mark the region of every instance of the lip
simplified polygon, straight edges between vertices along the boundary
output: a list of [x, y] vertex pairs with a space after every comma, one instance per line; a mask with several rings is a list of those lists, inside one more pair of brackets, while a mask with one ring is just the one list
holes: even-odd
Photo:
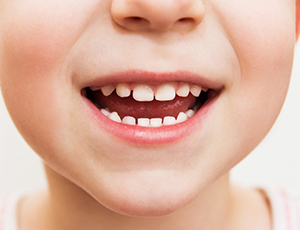
[[158, 127], [143, 127], [136, 125], [129, 125], [112, 121], [100, 112], [100, 110], [84, 95], [82, 95], [82, 101], [85, 106], [87, 114], [96, 125], [101, 129], [122, 140], [133, 144], [152, 145], [166, 144], [175, 142], [186, 138], [196, 130], [201, 128], [205, 122], [205, 118], [213, 111], [213, 108], [220, 94], [222, 88], [222, 84], [189, 72], [184, 71], [180, 71], [168, 73], [155, 73], [151, 72], [134, 70], [93, 79], [86, 83], [85, 87], [98, 86], [102, 86], [110, 84], [115, 84], [121, 82], [130, 82], [152, 84], [158, 84], [162, 82], [181, 81], [187, 82], [199, 85], [206, 88], [212, 89], [215, 95], [203, 105], [193, 117], [184, 122], [178, 124]]
[[205, 77], [198, 74], [187, 71], [165, 72], [162, 73], [158, 72], [152, 72], [141, 70], [128, 70], [130, 71], [118, 72], [100, 77], [96, 76], [89, 77], [88, 75], [85, 79], [90, 79], [86, 80], [82, 88], [91, 87], [97, 87], [102, 86], [119, 83], [127, 83], [132, 82], [136, 83], [153, 84], [160, 84], [166, 82], [187, 82], [198, 85], [202, 86], [203, 88], [207, 88], [215, 90], [220, 90], [223, 86], [219, 79], [214, 79]]

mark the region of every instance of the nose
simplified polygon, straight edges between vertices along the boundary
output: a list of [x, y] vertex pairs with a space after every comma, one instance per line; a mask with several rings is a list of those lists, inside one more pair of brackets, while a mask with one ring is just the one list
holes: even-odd
[[112, 0], [111, 11], [111, 15], [114, 21], [120, 26], [131, 31], [168, 31], [174, 29], [187, 30], [191, 30], [200, 24], [204, 17], [204, 6], [202, 0]]

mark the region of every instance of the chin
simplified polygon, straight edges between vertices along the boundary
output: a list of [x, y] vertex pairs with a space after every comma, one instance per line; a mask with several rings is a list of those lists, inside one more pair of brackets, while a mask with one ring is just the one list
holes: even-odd
[[201, 186], [196, 187], [197, 182], [193, 181], [188, 177], [176, 172], [150, 171], [152, 172], [140, 172], [130, 173], [126, 175], [113, 175], [109, 183], [106, 183], [106, 188], [100, 187], [98, 191], [93, 191], [91, 195], [103, 206], [112, 211], [122, 215], [134, 217], [158, 217], [171, 214], [190, 204], [201, 192]]

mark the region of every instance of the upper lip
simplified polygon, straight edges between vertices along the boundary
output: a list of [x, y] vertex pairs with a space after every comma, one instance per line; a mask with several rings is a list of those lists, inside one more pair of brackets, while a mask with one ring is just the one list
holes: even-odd
[[88, 81], [87, 79], [83, 88], [90, 87], [96, 87], [119, 83], [141, 83], [153, 85], [154, 84], [159, 84], [169, 82], [185, 82], [190, 83], [201, 86], [201, 87], [210, 89], [215, 90], [219, 90], [224, 86], [218, 79], [214, 79], [207, 77], [202, 76], [198, 74], [187, 71], [163, 72], [152, 72], [141, 70], [127, 70], [127, 71], [111, 73], [111, 74], [100, 76], [90, 77]]

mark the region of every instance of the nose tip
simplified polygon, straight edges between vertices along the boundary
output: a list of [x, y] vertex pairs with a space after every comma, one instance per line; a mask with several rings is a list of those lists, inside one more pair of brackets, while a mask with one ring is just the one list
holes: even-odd
[[177, 28], [187, 30], [191, 30], [201, 23], [204, 16], [204, 6], [202, 0], [113, 0], [111, 7], [111, 14], [114, 21], [120, 26], [128, 30], [135, 31], [166, 31]]

